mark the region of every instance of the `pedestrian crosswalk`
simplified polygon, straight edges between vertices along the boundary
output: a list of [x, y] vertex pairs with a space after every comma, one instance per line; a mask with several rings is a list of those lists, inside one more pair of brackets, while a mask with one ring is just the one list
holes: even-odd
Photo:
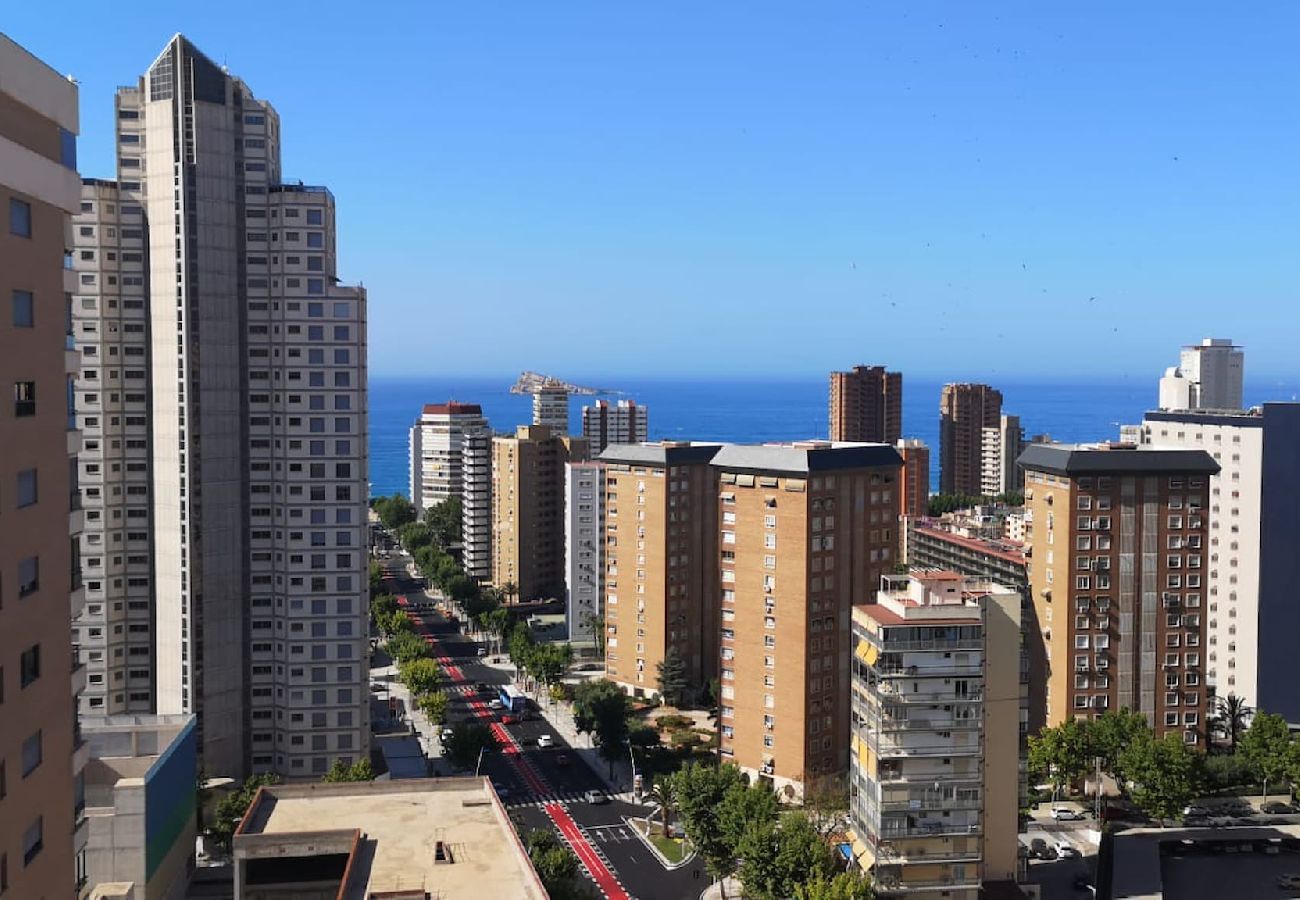
[[542, 794], [524, 793], [512, 796], [502, 801], [506, 807], [522, 807], [539, 808], [549, 803], [556, 803], [569, 804], [586, 802], [585, 793], [580, 791], [556, 791]]

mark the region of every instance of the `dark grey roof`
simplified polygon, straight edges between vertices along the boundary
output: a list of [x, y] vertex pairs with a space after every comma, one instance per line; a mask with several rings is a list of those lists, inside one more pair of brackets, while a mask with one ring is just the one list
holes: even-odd
[[1098, 445], [1056, 444], [1031, 444], [1018, 459], [1019, 464], [1027, 469], [1065, 475], [1103, 473], [1189, 473], [1216, 474], [1220, 467], [1204, 450], [1141, 448], [1112, 448]]
[[815, 446], [725, 444], [713, 459], [713, 465], [727, 471], [804, 473], [875, 467], [899, 467], [904, 461], [892, 445], [882, 444], [822, 442]]
[[637, 443], [635, 444], [609, 444], [598, 457], [601, 461], [634, 465], [645, 465], [658, 466], [708, 463], [720, 449], [721, 444], [687, 443], [665, 445], [660, 443]]
[[1257, 410], [1225, 411], [1193, 410], [1149, 410], [1144, 417], [1144, 422], [1162, 422], [1263, 428], [1263, 417], [1261, 411]]

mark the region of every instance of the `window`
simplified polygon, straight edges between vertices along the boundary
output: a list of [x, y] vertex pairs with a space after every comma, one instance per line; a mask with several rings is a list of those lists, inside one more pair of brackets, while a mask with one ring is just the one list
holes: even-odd
[[21, 508], [33, 505], [37, 502], [38, 490], [37, 469], [28, 469], [17, 472], [17, 506]]
[[29, 203], [10, 197], [9, 212], [9, 227], [10, 233], [17, 236], [31, 238], [32, 232], [31, 207]]
[[24, 689], [40, 677], [40, 645], [37, 644], [22, 652], [20, 659], [20, 687]]
[[310, 232], [306, 233], [307, 245], [310, 248], [323, 248], [323, 233], [319, 232]]
[[323, 224], [323, 211], [319, 209], [308, 209], [306, 212], [306, 220], [308, 225], [319, 225]]
[[22, 745], [22, 774], [25, 778], [42, 763], [42, 732], [38, 730], [24, 741]]
[[34, 327], [34, 295], [29, 291], [15, 289], [12, 293], [12, 325], [15, 327], [30, 328]]
[[35, 381], [20, 381], [14, 383], [14, 417], [27, 417], [34, 416], [36, 412], [35, 393]]
[[33, 860], [38, 856], [43, 847], [43, 817], [38, 816], [31, 826], [24, 831], [23, 838], [23, 854], [24, 866], [30, 865]]
[[39, 564], [38, 557], [33, 556], [22, 559], [19, 564], [19, 596], [23, 597], [37, 590], [39, 586]]

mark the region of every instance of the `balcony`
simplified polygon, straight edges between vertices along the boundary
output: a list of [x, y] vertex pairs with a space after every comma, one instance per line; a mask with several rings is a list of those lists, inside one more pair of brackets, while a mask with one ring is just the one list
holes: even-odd
[[80, 453], [83, 445], [81, 432], [77, 429], [76, 424], [75, 416], [71, 415], [68, 418], [68, 427], [66, 431], [66, 440], [67, 452], [69, 456], [74, 456]]
[[882, 732], [950, 731], [979, 731], [982, 727], [982, 717], [932, 719], [882, 716], [874, 725]]
[[977, 862], [981, 860], [981, 850], [977, 848], [961, 851], [945, 851], [931, 852], [924, 846], [898, 847], [886, 841], [877, 847], [877, 858], [882, 863], [923, 863], [946, 862]]
[[983, 675], [983, 664], [965, 665], [950, 664], [919, 666], [913, 665], [907, 666], [882, 663], [876, 666], [871, 670], [879, 677], [935, 677], [974, 676]]
[[880, 809], [885, 812], [917, 812], [935, 810], [981, 809], [983, 800], [978, 796], [947, 796], [930, 794], [917, 797], [907, 797], [900, 799], [882, 799]]
[[920, 784], [935, 783], [942, 783], [981, 782], [983, 777], [980, 771], [965, 773], [937, 772], [936, 773], [912, 772], [904, 773], [882, 768], [877, 773], [876, 780], [883, 784], [908, 783]]
[[960, 695], [951, 690], [910, 691], [892, 681], [881, 681], [875, 687], [879, 694], [888, 698], [890, 702], [927, 704], [942, 703], [978, 702], [983, 701], [983, 690], [977, 688]]
[[937, 879], [884, 879], [878, 874], [872, 881], [877, 893], [885, 896], [929, 889], [934, 890], [979, 889], [981, 882], [978, 874], [970, 874], [960, 880], [949, 877]]
[[864, 636], [884, 652], [943, 651], [980, 651], [984, 649], [984, 641], [980, 639], [941, 639], [895, 640], [879, 641], [875, 632], [867, 632]]
[[911, 826], [891, 826], [883, 824], [879, 836], [881, 840], [886, 840], [904, 837], [935, 837], [947, 835], [976, 835], [982, 833], [982, 825], [978, 823], [956, 823], [937, 820], [923, 821]]
[[79, 648], [74, 647], [73, 652], [71, 670], [71, 691], [74, 698], [83, 693], [86, 687], [87, 679], [86, 664], [80, 659]]

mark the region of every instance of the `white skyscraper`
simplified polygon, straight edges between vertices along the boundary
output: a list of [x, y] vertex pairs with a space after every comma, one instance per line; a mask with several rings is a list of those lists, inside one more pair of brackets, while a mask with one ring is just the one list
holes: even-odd
[[1164, 410], [1237, 410], [1242, 408], [1244, 355], [1240, 347], [1234, 346], [1230, 339], [1206, 338], [1198, 345], [1191, 345], [1183, 347], [1179, 366], [1168, 368], [1159, 383], [1159, 409]]
[[[126, 625], [126, 710], [137, 711], [150, 690], [155, 713], [198, 713], [203, 767], [215, 776], [274, 771], [293, 777], [319, 777], [336, 758], [351, 761], [369, 754], [365, 665], [367, 458], [365, 292], [337, 284], [333, 196], [325, 188], [280, 183], [279, 118], [267, 104], [177, 34], [139, 82], [117, 94], [118, 183], [86, 185], [77, 238], [95, 244], [73, 305], [83, 338], [110, 350], [92, 401], [87, 378], [78, 381], [78, 405], [88, 416], [97, 403], [106, 428], [98, 444], [105, 515], [84, 539], [114, 560], [99, 585], [106, 603], [95, 614], [115, 629], [114, 616]], [[120, 663], [106, 660], [106, 703], [117, 703]], [[85, 306], [94, 288], [99, 306]]]
[[648, 408], [630, 400], [621, 400], [613, 405], [604, 400], [597, 400], [594, 405], [582, 407], [582, 423], [583, 435], [588, 440], [592, 456], [596, 456], [611, 444], [631, 444], [646, 441], [648, 429]]
[[1016, 463], [1024, 445], [1024, 431], [1018, 416], [1002, 414], [998, 427], [984, 427], [981, 431], [981, 492], [988, 497], [1010, 492], [1019, 492], [1024, 487]]
[[598, 461], [566, 463], [565, 547], [566, 559], [566, 617], [569, 641], [588, 642], [594, 637], [593, 617], [603, 615], [604, 571], [604, 513], [605, 505], [604, 464]]
[[463, 496], [464, 474], [463, 456], [466, 435], [487, 430], [488, 425], [479, 405], [453, 402], [439, 404], [425, 404], [420, 417], [410, 430], [410, 498], [418, 514], [450, 498]]
[[547, 426], [554, 434], [561, 435], [568, 434], [569, 416], [569, 393], [564, 384], [549, 380], [533, 393], [533, 424]]

